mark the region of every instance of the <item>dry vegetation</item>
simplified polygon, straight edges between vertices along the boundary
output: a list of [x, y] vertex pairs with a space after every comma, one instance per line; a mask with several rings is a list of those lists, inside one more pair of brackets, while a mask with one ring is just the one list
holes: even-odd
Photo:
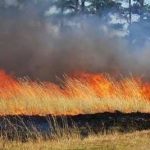
[[15, 141], [12, 142], [4, 140], [0, 140], [0, 149], [5, 150], [28, 150], [26, 149], [35, 150], [51, 150], [49, 149], [56, 150], [85, 150], [83, 149], [92, 150], [139, 150], [148, 150], [150, 146], [150, 141], [149, 143], [150, 135], [150, 131], [142, 131], [144, 132], [139, 132], [124, 134], [115, 133], [110, 135], [98, 135], [92, 136], [92, 135], [84, 139], [85, 140], [82, 139], [78, 136], [77, 135], [71, 136], [68, 138], [67, 137], [59, 138], [52, 140], [42, 140], [40, 139], [36, 141], [31, 140], [31, 141], [24, 143], [19, 142]]
[[123, 112], [150, 112], [150, 83], [144, 83], [139, 79], [131, 78], [121, 79], [120, 81], [116, 81], [112, 78], [106, 75], [100, 74], [95, 74], [81, 73], [74, 77], [66, 77], [63, 86], [61, 87], [55, 84], [48, 82], [33, 82], [29, 80], [16, 80], [11, 77], [3, 72], [0, 72], [0, 77], [1, 81], [0, 86], [0, 115], [14, 115], [19, 114], [34, 115], [36, 114], [41, 115], [51, 114], [56, 115], [67, 114], [71, 115], [92, 113], [101, 112], [112, 112], [116, 110]]
[[[52, 132], [51, 136], [45, 135], [45, 136], [35, 128], [33, 127], [30, 131], [30, 127], [26, 127], [24, 123], [21, 128], [22, 128], [22, 133], [19, 133], [18, 127], [14, 125], [8, 120], [6, 121], [9, 123], [7, 137], [5, 134], [7, 130], [3, 131], [4, 135], [1, 134], [0, 143], [0, 149], [3, 150], [28, 150], [26, 149], [35, 150], [142, 150], [149, 149], [150, 145], [149, 141], [150, 137], [150, 131], [135, 131], [131, 133], [121, 133], [114, 129], [114, 131], [112, 132], [104, 132], [97, 134], [95, 134], [92, 130], [86, 135], [82, 133], [82, 135], [80, 129], [75, 126], [74, 127], [70, 129], [67, 124], [64, 124], [64, 128], [59, 127], [57, 123], [57, 121], [55, 122], [54, 127], [55, 132]], [[27, 139], [23, 137], [27, 135]], [[24, 131], [23, 129], [24, 127], [25, 129]], [[10, 137], [8, 137], [9, 134]], [[10, 127], [10, 132], [9, 130]], [[14, 138], [12, 137], [15, 136]]]
[[[99, 74], [98, 75], [92, 74], [81, 74], [76, 77], [66, 78], [64, 85], [60, 88], [59, 86], [52, 83], [37, 82], [33, 82], [29, 80], [16, 80], [7, 75], [3, 72], [0, 72], [0, 115], [18, 115], [22, 114], [29, 115], [44, 115], [49, 114], [56, 115], [67, 114], [72, 115], [81, 114], [85, 114], [101, 112], [112, 112], [116, 110], [123, 112], [150, 112], [150, 97], [149, 93], [150, 89], [150, 84], [146, 83], [146, 84], [137, 79], [133, 78], [129, 78], [117, 81], [107, 76]], [[0, 141], [0, 148], [5, 150], [14, 150], [19, 149], [17, 150], [29, 149], [33, 150], [66, 149], [70, 150], [71, 149], [87, 149], [92, 150], [90, 149], [115, 150], [113, 149], [123, 150], [134, 149], [139, 150], [143, 149], [144, 150], [150, 147], [149, 141], [150, 135], [150, 131], [145, 131], [143, 132], [139, 132], [128, 134], [124, 134], [116, 133], [109, 135], [90, 135], [84, 139], [80, 135], [73, 132], [68, 136], [61, 136], [55, 137], [51, 139], [42, 139], [39, 134], [36, 140], [31, 139], [23, 143], [19, 141], [10, 141], [6, 138], [7, 139], [2, 138]]]

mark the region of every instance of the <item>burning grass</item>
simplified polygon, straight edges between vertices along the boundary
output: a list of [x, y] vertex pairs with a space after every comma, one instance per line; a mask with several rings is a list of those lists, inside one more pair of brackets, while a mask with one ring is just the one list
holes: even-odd
[[30, 80], [26, 79], [15, 79], [9, 75], [7, 75], [4, 71], [0, 71], [0, 115], [18, 115], [22, 114], [27, 115], [45, 115], [49, 114], [56, 115], [66, 115], [87, 114], [101, 112], [113, 112], [117, 110], [123, 112], [127, 113], [132, 112], [150, 112], [150, 83], [145, 83], [140, 79], [131, 77], [116, 81], [116, 80], [107, 75], [103, 74], [82, 73], [78, 73], [71, 76], [72, 77], [66, 76], [65, 78], [63, 86], [60, 86], [50, 82], [34, 82]]

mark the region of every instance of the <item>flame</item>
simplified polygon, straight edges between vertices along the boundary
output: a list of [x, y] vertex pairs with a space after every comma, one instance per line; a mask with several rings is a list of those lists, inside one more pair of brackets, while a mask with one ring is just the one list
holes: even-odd
[[72, 115], [90, 113], [96, 113], [101, 112], [108, 111], [112, 112], [116, 110], [124, 112], [133, 112], [137, 111], [146, 112], [150, 112], [150, 83], [145, 83], [139, 78], [135, 78], [131, 77], [120, 80], [116, 80], [108, 75], [106, 74], [99, 74], [80, 72], [74, 74], [70, 76], [66, 76], [63, 87], [50, 82], [34, 82], [28, 79], [17, 79], [7, 74], [2, 70], [0, 70], [0, 115], [17, 115], [21, 114], [28, 115], [45, 115], [49, 114], [56, 115]]

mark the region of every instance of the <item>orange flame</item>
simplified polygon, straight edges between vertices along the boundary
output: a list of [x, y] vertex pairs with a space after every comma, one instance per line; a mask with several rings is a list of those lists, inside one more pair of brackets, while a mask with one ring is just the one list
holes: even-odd
[[41, 83], [23, 79], [18, 80], [8, 75], [2, 70], [0, 70], [0, 115], [14, 115], [18, 114], [33, 115], [43, 115], [50, 114], [57, 115], [66, 114], [73, 115], [87, 113], [93, 113], [107, 111], [113, 111], [118, 110], [124, 112], [132, 112], [137, 111], [146, 112], [150, 112], [150, 83], [144, 83], [141, 79], [135, 78], [128, 78], [117, 81], [109, 76], [105, 74], [83, 73], [85, 72], [76, 73], [70, 77], [66, 77], [63, 88], [60, 88], [60, 86], [50, 82], [41, 82]]

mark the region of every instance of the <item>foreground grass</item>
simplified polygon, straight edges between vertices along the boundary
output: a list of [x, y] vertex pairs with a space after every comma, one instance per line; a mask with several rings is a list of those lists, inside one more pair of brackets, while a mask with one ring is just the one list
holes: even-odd
[[17, 142], [13, 142], [2, 140], [0, 140], [0, 149], [3, 150], [28, 150], [26, 149], [35, 150], [82, 150], [86, 149], [89, 150], [148, 150], [150, 147], [150, 131], [144, 131], [140, 132], [137, 132], [125, 134], [121, 134], [117, 133], [109, 135], [100, 135], [94, 136], [92, 135], [84, 139], [84, 140], [76, 136], [68, 138], [65, 137], [63, 138], [52, 140], [44, 140], [30, 141], [25, 143]]

